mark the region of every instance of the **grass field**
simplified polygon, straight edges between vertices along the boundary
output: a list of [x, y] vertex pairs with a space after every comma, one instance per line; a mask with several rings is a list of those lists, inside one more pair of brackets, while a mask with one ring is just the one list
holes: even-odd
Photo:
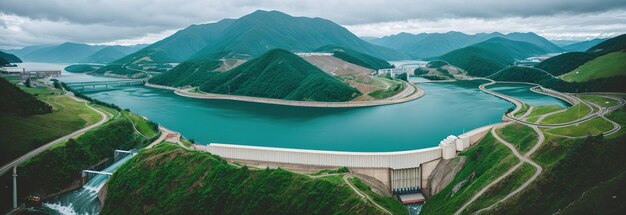
[[376, 99], [382, 99], [390, 97], [396, 94], [405, 88], [406, 86], [403, 82], [399, 81], [394, 81], [380, 78], [379, 80], [381, 80], [387, 82], [387, 83], [390, 87], [386, 89], [379, 90], [369, 93], [368, 95]]
[[49, 96], [51, 97], [39, 98], [53, 106], [53, 112], [48, 114], [30, 116], [28, 117], [22, 117], [6, 114], [0, 114], [0, 135], [3, 139], [0, 149], [0, 163], [3, 164], [16, 158], [31, 150], [57, 138], [94, 123], [100, 120], [100, 115], [96, 112], [90, 109], [82, 102], [76, 101], [66, 96]]
[[512, 154], [509, 148], [500, 143], [489, 133], [480, 142], [459, 155], [467, 157], [467, 161], [465, 165], [459, 172], [448, 186], [428, 200], [424, 205], [422, 209], [422, 214], [452, 214], [481, 189], [495, 179], [500, 176], [520, 161]]
[[527, 112], [527, 111], [530, 107], [531, 106], [525, 103], [523, 103], [523, 105], [521, 109], [513, 114], [516, 117], [522, 116], [523, 114]]
[[139, 132], [143, 134], [145, 137], [150, 138], [155, 137], [153, 136], [157, 135], [157, 131], [154, 129], [152, 127], [143, 117], [130, 113], [126, 111], [123, 111], [122, 116], [132, 121], [135, 126]]
[[603, 97], [594, 95], [581, 95], [580, 98], [584, 100], [588, 101], [601, 106], [604, 107], [610, 107], [614, 106], [618, 104], [618, 101], [616, 100]]
[[595, 79], [626, 75], [626, 70], [623, 69], [626, 68], [626, 52], [613, 52], [596, 58], [586, 63], [574, 70], [562, 76], [562, 79], [569, 82], [583, 82]]
[[510, 193], [519, 187], [533, 175], [536, 171], [534, 167], [530, 164], [524, 163], [510, 175], [505, 178], [501, 181], [493, 186], [489, 189], [480, 197], [464, 210], [463, 214], [471, 214], [468, 212], [476, 211], [489, 206], [493, 204], [503, 198]]
[[556, 128], [547, 130], [545, 131], [551, 134], [562, 135], [573, 137], [578, 137], [590, 135], [594, 136], [600, 134], [613, 128], [612, 124], [603, 119], [599, 117], [595, 118], [590, 120], [579, 124], [566, 127]]
[[393, 197], [384, 197], [377, 195], [373, 192], [369, 186], [356, 177], [351, 177], [353, 178], [349, 178], [349, 182], [355, 186], [358, 189], [367, 195], [380, 205], [394, 214], [409, 214], [406, 208], [401, 204]]
[[535, 133], [533, 129], [527, 126], [520, 124], [513, 124], [496, 130], [499, 136], [508, 142], [514, 145], [520, 152], [524, 153], [531, 149], [537, 142], [538, 138], [537, 134]]
[[550, 124], [561, 123], [570, 122], [583, 117], [587, 115], [591, 110], [587, 105], [580, 103], [571, 107], [567, 110], [566, 111], [551, 115], [546, 117], [542, 122], [542, 123], [546, 124]]
[[626, 111], [625, 107], [623, 107], [617, 111], [615, 111], [606, 115], [607, 118], [621, 125], [622, 127], [620, 130], [612, 135], [610, 136], [613, 137], [620, 136], [626, 133]]
[[556, 105], [551, 105], [547, 106], [541, 106], [533, 108], [533, 111], [529, 114], [527, 118], [538, 117], [542, 115], [556, 111], [562, 109], [560, 106]]

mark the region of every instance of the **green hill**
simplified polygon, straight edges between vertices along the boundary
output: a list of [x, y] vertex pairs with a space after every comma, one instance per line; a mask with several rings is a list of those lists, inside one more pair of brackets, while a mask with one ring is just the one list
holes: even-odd
[[348, 101], [360, 95], [360, 92], [344, 83], [327, 74], [298, 56], [288, 51], [279, 49], [274, 49], [259, 57], [249, 61], [229, 71], [218, 74], [200, 86], [200, 90], [210, 93], [229, 94], [260, 97], [294, 100], [321, 101]]
[[168, 37], [145, 48], [138, 52], [125, 57], [115, 62], [120, 64], [136, 62], [140, 60], [159, 63], [172, 62], [182, 62], [189, 59], [200, 59], [230, 57], [238, 56], [243, 58], [258, 57], [270, 49], [281, 48], [296, 52], [309, 52], [319, 47], [331, 44], [345, 47], [383, 59], [404, 59], [409, 57], [391, 49], [373, 45], [362, 40], [343, 27], [328, 20], [317, 18], [295, 17], [276, 11], [264, 11], [260, 10], [237, 19], [225, 19], [215, 23], [190, 26]]
[[587, 52], [593, 54], [597, 56], [599, 56], [619, 51], [625, 51], [626, 49], [626, 34], [622, 34], [622, 35], [609, 39], [598, 44], [594, 46], [587, 50]]
[[119, 48], [114, 46], [110, 46], [112, 47], [107, 47], [100, 50], [88, 56], [80, 61], [80, 62], [93, 63], [108, 63], [114, 61], [123, 57], [130, 53], [125, 52]]
[[530, 67], [512, 66], [506, 68], [491, 75], [488, 77], [497, 81], [508, 81], [525, 82], [538, 83], [544, 80], [550, 79], [553, 77], [544, 71]]
[[49, 113], [53, 110], [49, 105], [36, 99], [35, 97], [23, 91], [12, 83], [3, 78], [0, 78], [0, 112], [5, 113], [13, 113], [22, 116], [27, 116], [39, 114]]
[[30, 46], [14, 50], [6, 50], [11, 53], [12, 53], [26, 61], [44, 62], [65, 63], [79, 63], [83, 62], [88, 63], [106, 63], [118, 59], [145, 47], [145, 45], [121, 46], [92, 45], [67, 42], [59, 45], [33, 46]]
[[563, 80], [571, 82], [585, 82], [591, 80], [603, 78], [608, 78], [616, 76], [626, 76], [626, 51], [618, 51], [601, 56], [589, 61], [572, 71], [562, 76]]
[[333, 53], [333, 56], [343, 60], [347, 62], [351, 63], [375, 70], [387, 68], [391, 68], [393, 66], [388, 62], [386, 61], [367, 54], [356, 51], [349, 48], [342, 47], [330, 45], [321, 47], [313, 51], [316, 52], [329, 52]]
[[493, 38], [486, 41], [450, 52], [438, 58], [467, 71], [470, 76], [488, 76], [513, 64], [516, 60], [523, 59], [528, 57], [547, 53], [547, 51], [535, 45], [525, 42], [514, 41], [502, 38]]
[[219, 73], [217, 72], [211, 72], [221, 66], [222, 61], [210, 59], [197, 59], [195, 60], [187, 61], [180, 64], [168, 71], [152, 78], [148, 82], [152, 84], [171, 86], [174, 87], [180, 87], [188, 85], [194, 86], [198, 86], [202, 84]]
[[7, 65], [13, 63], [21, 63], [22, 61], [21, 59], [16, 56], [12, 54], [7, 53], [0, 51], [0, 65]]
[[569, 52], [552, 57], [545, 60], [539, 63], [534, 66], [536, 68], [541, 69], [553, 75], [558, 76], [569, 72], [573, 70], [591, 60], [597, 56], [584, 52]]
[[102, 67], [104, 67], [100, 65], [84, 64], [73, 64], [75, 65], [70, 65], [64, 68], [65, 71], [73, 73], [88, 73], [93, 72]]
[[[107, 185], [107, 197], [102, 211], [102, 215], [113, 214], [303, 214], [379, 214], [384, 213], [365, 201], [347, 186], [339, 176], [333, 176], [314, 178], [280, 169], [268, 169], [254, 170], [244, 167], [231, 165], [217, 156], [202, 152], [185, 150], [177, 146], [166, 144], [162, 144], [152, 149], [144, 150], [118, 169]], [[403, 209], [399, 202], [395, 201], [392, 205]]]

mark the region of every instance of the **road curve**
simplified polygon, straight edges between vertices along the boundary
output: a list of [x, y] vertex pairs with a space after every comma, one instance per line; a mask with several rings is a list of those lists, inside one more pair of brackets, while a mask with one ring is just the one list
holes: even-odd
[[[381, 100], [371, 101], [358, 101], [336, 102], [299, 101], [267, 98], [222, 94], [200, 93], [194, 93], [189, 91], [192, 89], [181, 89], [165, 86], [157, 85], [146, 83], [145, 86], [149, 87], [172, 90], [178, 95], [188, 97], [202, 99], [230, 100], [239, 101], [259, 103], [281, 105], [289, 106], [312, 107], [344, 108], [353, 107], [363, 107], [378, 106], [402, 103], [411, 101], [419, 98], [425, 95], [424, 90], [409, 82], [406, 87], [400, 92], [390, 98]], [[398, 98], [399, 94], [404, 97]]]
[[83, 101], [87, 107], [95, 111], [101, 115], [102, 119], [98, 122], [73, 132], [69, 134], [56, 139], [29, 152], [14, 160], [6, 164], [0, 168], [0, 175], [4, 174], [12, 168], [18, 165], [22, 162], [27, 160], [35, 156], [49, 148], [57, 144], [67, 140], [71, 138], [79, 136], [86, 132], [103, 124], [109, 120], [108, 115], [101, 111], [97, 109], [90, 106], [87, 101], [77, 98], [69, 93], [68, 95], [69, 97], [77, 101]]

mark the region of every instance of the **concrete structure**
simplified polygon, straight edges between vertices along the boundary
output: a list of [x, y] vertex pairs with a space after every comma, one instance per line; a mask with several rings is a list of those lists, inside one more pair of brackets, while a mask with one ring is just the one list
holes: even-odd
[[22, 70], [0, 70], [0, 76], [5, 77], [13, 76], [16, 77], [20, 77], [20, 82], [24, 82], [28, 79], [38, 79], [52, 77], [56, 77], [61, 75], [61, 70], [31, 70], [27, 71], [24, 67]]
[[72, 88], [73, 89], [81, 89], [90, 88], [94, 89], [99, 86], [107, 88], [109, 87], [122, 86], [143, 85], [145, 84], [145, 80], [141, 79], [130, 79], [132, 80], [127, 80], [107, 81], [85, 82], [69, 82], [65, 83], [67, 86]]
[[333, 56], [333, 53], [319, 52], [301, 52], [297, 53], [294, 53], [297, 55], [302, 57], [303, 56]]
[[409, 193], [417, 191], [427, 185], [428, 177], [435, 167], [440, 159], [450, 159], [456, 157], [457, 149], [466, 148], [482, 139], [493, 125], [488, 125], [466, 133], [457, 137], [452, 135], [443, 140], [441, 145], [434, 147], [416, 150], [392, 152], [349, 152], [296, 149], [252, 146], [212, 143], [208, 145], [195, 145], [195, 149], [206, 151], [219, 156], [232, 163], [237, 163], [262, 168], [282, 168], [303, 173], [312, 173], [324, 169], [332, 169], [342, 167], [348, 167], [355, 173], [362, 174], [373, 177], [381, 182], [391, 191], [397, 194]]

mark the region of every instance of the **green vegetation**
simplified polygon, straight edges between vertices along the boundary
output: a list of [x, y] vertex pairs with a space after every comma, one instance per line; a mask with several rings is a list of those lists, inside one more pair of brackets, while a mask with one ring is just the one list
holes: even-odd
[[570, 126], [550, 129], [546, 130], [547, 133], [558, 135], [562, 135], [572, 137], [578, 137], [591, 135], [593, 136], [602, 134], [604, 132], [611, 130], [613, 127], [613, 125], [602, 118], [597, 117], [590, 120], [579, 124]]
[[578, 104], [573, 106], [567, 109], [566, 111], [558, 113], [545, 117], [543, 121], [541, 122], [544, 124], [550, 124], [563, 123], [570, 122], [576, 120], [585, 116], [590, 112], [593, 111], [587, 105], [580, 103]]
[[527, 82], [536, 83], [549, 78], [552, 76], [541, 70], [530, 67], [510, 66], [489, 76], [491, 79], [498, 81], [506, 81]]
[[605, 55], [613, 52], [624, 51], [626, 50], [626, 34], [622, 34], [622, 35], [615, 37], [612, 38], [602, 42], [594, 46], [588, 50], [586, 51], [589, 53], [595, 54], [597, 56]]
[[359, 190], [367, 195], [381, 206], [388, 210], [395, 215], [404, 214], [408, 214], [407, 208], [403, 205], [399, 203], [397, 199], [391, 196], [384, 197], [380, 196], [373, 192], [371, 188], [366, 184], [358, 178], [354, 177], [350, 177], [348, 182], [352, 184]]
[[484, 77], [488, 76], [513, 64], [518, 59], [524, 59], [530, 56], [547, 53], [544, 49], [530, 43], [509, 40], [502, 38], [493, 38], [486, 41], [450, 52], [440, 57], [443, 60], [468, 72], [469, 75], [474, 76]]
[[342, 168], [334, 169], [325, 169], [321, 170], [316, 173], [310, 175], [316, 176], [330, 174], [346, 173], [350, 171], [347, 167], [340, 167]]
[[431, 68], [439, 68], [443, 66], [450, 65], [446, 62], [441, 60], [435, 60], [428, 62], [426, 66], [426, 67]]
[[[552, 162], [551, 168], [544, 168], [544, 172], [528, 188], [486, 214], [552, 214], [556, 213], [577, 214], [624, 214], [624, 199], [618, 197], [624, 194], [623, 184], [614, 182], [623, 180], [623, 176], [626, 171], [626, 158], [623, 154], [626, 149], [625, 138], [607, 140], [597, 137], [592, 138], [564, 141], [556, 141], [562, 149], [555, 148], [551, 150], [552, 145], [548, 145], [548, 150], [540, 150], [537, 156], [546, 157], [561, 157], [558, 162]], [[564, 155], [554, 156], [555, 151]]]
[[466, 163], [449, 185], [440, 192], [428, 200], [424, 205], [420, 214], [452, 214], [482, 188], [505, 172], [520, 161], [512, 154], [509, 148], [500, 143], [489, 133], [478, 143], [459, 155], [467, 158]]
[[150, 121], [146, 120], [142, 117], [138, 115], [131, 113], [127, 111], [122, 111], [122, 116], [127, 119], [131, 121], [134, 126], [144, 137], [151, 138], [156, 137], [157, 134], [158, 136], [158, 125]]
[[616, 76], [626, 76], [626, 51], [618, 51], [620, 52], [615, 52], [604, 55], [587, 62], [574, 70], [568, 73], [563, 75], [563, 80], [570, 82], [585, 82], [591, 80], [603, 78], [608, 78]]
[[498, 135], [508, 142], [514, 145], [522, 154], [527, 152], [538, 142], [538, 137], [535, 131], [531, 128], [525, 125], [520, 124], [516, 123], [497, 130]]
[[49, 113], [53, 110], [49, 105], [36, 99], [34, 96], [28, 94], [12, 83], [11, 83], [3, 78], [0, 78], [0, 112], [5, 113], [3, 114], [10, 113], [16, 114], [20, 116], [28, 116], [32, 115]]
[[536, 68], [541, 69], [555, 76], [559, 76], [566, 73], [570, 72], [589, 61], [595, 58], [597, 56], [584, 52], [567, 52], [569, 53], [564, 53], [547, 59], [541, 62], [534, 66]]
[[210, 93], [228, 94], [261, 97], [294, 100], [319, 101], [348, 101], [359, 96], [359, 91], [336, 79], [317, 68], [296, 55], [288, 51], [279, 49], [273, 49], [260, 57], [249, 61], [229, 71], [218, 74], [200, 86], [200, 90]]
[[381, 213], [376, 207], [365, 202], [344, 183], [338, 184], [337, 180], [333, 180], [321, 178], [317, 179], [280, 169], [252, 170], [246, 167], [233, 166], [216, 156], [203, 152], [186, 150], [175, 145], [161, 144], [152, 149], [144, 150], [118, 169], [116, 174], [112, 176], [107, 186], [108, 192], [102, 214], [225, 214], [293, 214], [306, 212], [312, 214], [372, 214]]
[[3, 65], [9, 65], [12, 63], [21, 63], [22, 61], [21, 59], [16, 56], [12, 54], [7, 53], [0, 51], [0, 66]]
[[530, 109], [530, 105], [529, 105], [525, 103], [524, 104], [523, 102], [522, 107], [521, 109], [514, 113], [513, 114], [514, 117], [519, 117], [523, 115]]
[[534, 107], [532, 111], [527, 117], [527, 118], [538, 117], [545, 114], [560, 110], [563, 108], [557, 105], [550, 105], [548, 106], [544, 106]]
[[70, 65], [64, 68], [65, 71], [73, 73], [88, 73], [93, 72], [104, 66], [99, 65], [85, 64], [73, 64], [75, 65]]
[[72, 184], [74, 180], [79, 179], [81, 170], [86, 169], [105, 160], [110, 157], [115, 149], [119, 149], [126, 150], [141, 147], [146, 145], [151, 141], [135, 134], [134, 130], [130, 121], [124, 118], [118, 118], [99, 127], [89, 131], [75, 139], [70, 139], [64, 144], [49, 149], [34, 157], [18, 167], [23, 172], [21, 179], [25, 185], [22, 186], [21, 195], [37, 193], [46, 193], [48, 194], [57, 192]]
[[614, 106], [618, 104], [618, 102], [617, 100], [604, 97], [600, 96], [592, 95], [581, 95], [580, 98], [586, 101], [588, 101], [601, 106], [604, 107], [610, 107]]
[[404, 82], [384, 79], [379, 79], [386, 82], [391, 86], [389, 88], [374, 91], [368, 94], [370, 96], [376, 99], [382, 99], [390, 97], [394, 95], [403, 90], [406, 85]]
[[175, 87], [180, 87], [189, 85], [192, 86], [198, 86], [220, 73], [216, 72], [211, 72], [220, 67], [223, 61], [208, 59], [198, 59], [184, 62], [178, 65], [172, 69], [166, 72], [154, 77], [148, 81], [153, 84], [170, 86]]
[[414, 75], [416, 75], [416, 76], [428, 74], [429, 71], [421, 68], [416, 68], [414, 71]]
[[367, 54], [360, 52], [354, 50], [349, 48], [331, 45], [327, 45], [314, 50], [316, 52], [329, 52], [333, 53], [333, 56], [343, 60], [347, 62], [351, 63], [375, 70], [387, 68], [391, 68], [393, 66], [389, 62]]
[[536, 170], [531, 164], [524, 163], [510, 175], [506, 177], [501, 181], [493, 186], [489, 189], [480, 197], [464, 210], [463, 214], [470, 214], [470, 212], [475, 211], [488, 207], [503, 198], [507, 195], [512, 192], [519, 187], [525, 182], [532, 177]]

